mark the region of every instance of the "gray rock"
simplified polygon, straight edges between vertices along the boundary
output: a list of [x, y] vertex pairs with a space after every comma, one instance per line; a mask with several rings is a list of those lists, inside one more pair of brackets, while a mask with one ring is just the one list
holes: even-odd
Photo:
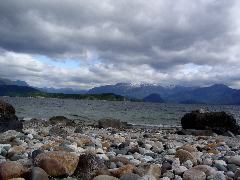
[[117, 154], [115, 155], [121, 154], [122, 155], [126, 155], [128, 151], [127, 149], [114, 149], [113, 151]]
[[15, 154], [9, 158], [11, 161], [15, 161], [26, 158], [21, 155]]
[[44, 170], [38, 167], [33, 167], [31, 173], [31, 178], [29, 179], [34, 180], [49, 180], [48, 175]]
[[233, 156], [229, 158], [228, 161], [229, 164], [235, 164], [239, 166], [240, 166], [240, 156]]
[[234, 179], [236, 179], [240, 178], [240, 169], [237, 169], [234, 176]]
[[203, 159], [203, 165], [207, 165], [211, 166], [213, 163], [212, 159], [208, 158], [204, 158], [206, 159]]
[[7, 144], [11, 143], [12, 144], [14, 140], [14, 143], [16, 143], [16, 138], [20, 137], [21, 135], [22, 137], [22, 133], [18, 132], [14, 130], [9, 130], [5, 132], [0, 134], [0, 143], [3, 144]]
[[98, 121], [98, 127], [101, 128], [106, 128], [110, 127], [118, 129], [122, 127], [122, 125], [121, 121], [116, 119], [106, 118], [107, 119], [102, 119]]
[[175, 176], [174, 180], [182, 180], [182, 177], [178, 175], [175, 175]]
[[213, 168], [209, 166], [205, 165], [198, 165], [192, 168], [192, 169], [201, 171], [205, 173], [207, 177], [208, 176], [215, 175], [216, 174], [216, 170]]
[[199, 170], [191, 169], [186, 171], [185, 171], [183, 175], [183, 179], [186, 180], [205, 180], [206, 178], [206, 174], [203, 172]]
[[120, 180], [117, 178], [112, 176], [104, 175], [100, 175], [92, 179], [95, 180]]
[[192, 168], [193, 167], [193, 163], [189, 160], [188, 160], [184, 162], [183, 165], [184, 166], [188, 169]]
[[226, 177], [223, 172], [219, 171], [215, 174], [214, 179], [215, 180], [226, 180]]
[[181, 175], [187, 170], [189, 170], [184, 166], [179, 166], [178, 168], [174, 169], [175, 174], [177, 175]]
[[117, 167], [121, 167], [125, 165], [123, 163], [119, 161], [120, 162], [116, 162]]
[[158, 180], [152, 175], [144, 175], [143, 177], [139, 178], [139, 180]]
[[6, 159], [0, 159], [0, 164], [7, 161], [6, 160]]
[[214, 168], [215, 167], [219, 170], [217, 171], [222, 171], [227, 172], [227, 168], [224, 166], [220, 164], [214, 164]]
[[167, 163], [166, 161], [162, 163], [162, 168], [161, 166], [162, 173], [168, 172], [167, 171], [172, 169], [172, 165], [168, 162]]
[[5, 157], [7, 156], [8, 151], [7, 150], [3, 148], [1, 151], [1, 155]]
[[61, 126], [56, 126], [58, 125], [54, 126], [49, 130], [49, 134], [52, 136], [59, 136], [65, 138], [66, 138], [68, 134], [66, 130], [63, 130], [65, 129]]
[[158, 154], [154, 153], [147, 153], [143, 155], [148, 156], [149, 156], [153, 158], [154, 159], [158, 158]]
[[117, 165], [113, 162], [111, 162], [110, 165], [110, 169], [118, 168], [117, 167]]
[[233, 178], [234, 178], [234, 172], [230, 171], [229, 170], [226, 174], [228, 177]]
[[229, 171], [235, 172], [239, 167], [237, 165], [233, 164], [228, 164], [227, 167]]
[[120, 180], [137, 180], [141, 177], [139, 175], [132, 173], [128, 173], [123, 175], [120, 177]]
[[163, 177], [167, 177], [171, 179], [175, 178], [174, 177], [174, 176], [173, 172], [169, 171], [165, 172], [163, 175]]

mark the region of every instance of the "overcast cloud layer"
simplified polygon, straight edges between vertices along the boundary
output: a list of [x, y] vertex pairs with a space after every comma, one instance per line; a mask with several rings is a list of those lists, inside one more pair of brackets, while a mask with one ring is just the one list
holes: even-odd
[[[240, 5], [239, 1], [219, 0], [180, 0], [176, 1], [166, 0], [100, 0], [69, 0], [65, 1], [59, 0], [9, 0], [0, 2], [0, 77], [25, 80], [31, 85], [41, 87], [45, 86], [62, 87], [87, 88], [100, 85], [121, 82], [130, 82], [137, 83], [141, 82], [158, 83], [165, 85], [171, 84], [190, 85], [210, 85], [216, 83], [223, 83], [240, 89]], [[68, 63], [75, 61], [76, 66], [69, 67]]]

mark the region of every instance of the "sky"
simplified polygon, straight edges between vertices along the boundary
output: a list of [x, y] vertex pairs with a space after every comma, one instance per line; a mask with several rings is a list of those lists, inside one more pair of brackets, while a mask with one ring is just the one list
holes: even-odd
[[2, 0], [0, 6], [0, 77], [4, 78], [24, 80], [32, 86], [43, 87], [53, 87], [60, 88], [69, 87], [77, 89], [88, 89], [92, 87], [122, 82], [137, 83], [157, 83], [163, 85], [207, 86], [217, 83], [222, 83], [240, 89], [240, 1], [234, 0], [176, 0], [100, 0], [38, 0]]

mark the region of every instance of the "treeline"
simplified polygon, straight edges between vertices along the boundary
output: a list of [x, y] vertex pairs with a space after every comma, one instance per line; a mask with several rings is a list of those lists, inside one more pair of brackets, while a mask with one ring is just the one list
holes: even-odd
[[49, 93], [40, 92], [36, 93], [32, 93], [27, 96], [35, 97], [52, 98], [69, 99], [76, 99], [93, 100], [99, 100], [116, 101], [121, 101], [128, 100], [128, 99], [122, 96], [113, 94], [113, 93], [94, 94], [72, 94], [54, 93]]

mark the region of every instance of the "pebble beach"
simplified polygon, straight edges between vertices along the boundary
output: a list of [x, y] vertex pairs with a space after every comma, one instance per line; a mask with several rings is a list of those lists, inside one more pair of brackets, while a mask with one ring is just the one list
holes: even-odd
[[22, 132], [18, 132], [14, 130], [10, 130], [0, 134], [0, 148], [1, 152], [0, 161], [0, 179], [20, 178], [33, 179], [79, 179], [112, 180], [118, 179], [125, 180], [151, 180], [160, 179], [167, 180], [172, 179], [179, 180], [183, 179], [190, 180], [213, 179], [219, 180], [232, 179], [238, 179], [240, 176], [240, 141], [239, 137], [234, 137], [220, 136], [216, 134], [212, 136], [177, 135], [175, 130], [152, 129], [136, 128], [118, 129], [110, 128], [104, 129], [91, 126], [85, 126], [82, 124], [68, 123], [68, 121], [44, 121], [36, 120], [25, 121]]

